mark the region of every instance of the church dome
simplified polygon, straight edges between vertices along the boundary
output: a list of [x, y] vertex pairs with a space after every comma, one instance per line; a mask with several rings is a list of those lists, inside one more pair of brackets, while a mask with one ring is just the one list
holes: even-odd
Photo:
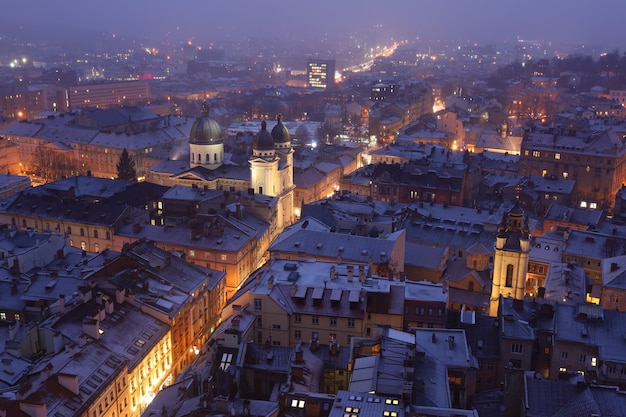
[[209, 117], [209, 105], [205, 102], [202, 106], [202, 116], [195, 120], [190, 131], [190, 143], [195, 144], [209, 144], [221, 141], [222, 133], [221, 128], [217, 122]]
[[253, 144], [253, 149], [257, 151], [265, 151], [274, 149], [274, 140], [271, 133], [267, 129], [267, 124], [264, 119], [261, 124], [261, 131], [257, 133], [258, 134], [254, 137]]
[[271, 132], [271, 136], [276, 144], [282, 144], [290, 142], [290, 135], [288, 130], [282, 122], [282, 115], [277, 115], [277, 124], [273, 128]]

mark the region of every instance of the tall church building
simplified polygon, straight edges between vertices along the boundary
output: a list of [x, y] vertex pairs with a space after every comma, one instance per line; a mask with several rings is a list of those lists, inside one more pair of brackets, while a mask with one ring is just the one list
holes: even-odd
[[282, 123], [282, 118], [279, 114], [276, 124], [270, 133], [267, 129], [266, 121], [262, 121], [261, 130], [255, 137], [253, 143], [253, 152], [249, 160], [251, 173], [250, 186], [256, 193], [278, 197], [278, 211], [279, 215], [277, 227], [281, 230], [293, 222], [293, 191], [295, 187], [293, 180], [293, 151], [288, 130]]
[[527, 272], [530, 249], [529, 228], [529, 220], [526, 215], [525, 219], [523, 210], [516, 204], [508, 213], [504, 213], [496, 237], [492, 291], [490, 301], [490, 316], [494, 317], [498, 315], [500, 296], [509, 297], [520, 300], [524, 299]]

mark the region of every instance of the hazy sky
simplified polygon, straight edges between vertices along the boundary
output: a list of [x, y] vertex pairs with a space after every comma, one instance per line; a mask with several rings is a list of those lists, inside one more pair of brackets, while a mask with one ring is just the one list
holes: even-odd
[[67, 31], [79, 37], [82, 30], [112, 31], [122, 35], [162, 37], [168, 32], [173, 39], [195, 38], [205, 40], [227, 33], [233, 37], [239, 34], [265, 37], [316, 36], [320, 33], [344, 33], [356, 30], [364, 31], [378, 24], [394, 29], [397, 38], [448, 39], [469, 39], [481, 42], [498, 42], [520, 38], [572, 44], [603, 45], [609, 50], [617, 48], [622, 52], [626, 51], [626, 39], [623, 21], [626, 14], [626, 0], [596, 0], [592, 1], [560, 0], [321, 0], [61, 0], [2, 0], [0, 11], [0, 24], [21, 22], [24, 28], [34, 26], [52, 28], [59, 33]]

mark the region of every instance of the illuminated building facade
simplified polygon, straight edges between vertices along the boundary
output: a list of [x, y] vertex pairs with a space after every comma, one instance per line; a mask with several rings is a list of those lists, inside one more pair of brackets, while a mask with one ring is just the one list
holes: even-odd
[[500, 296], [510, 297], [516, 300], [524, 299], [530, 249], [529, 233], [530, 235], [528, 217], [524, 217], [524, 213], [517, 204], [508, 213], [504, 213], [499, 228], [496, 238], [493, 279], [490, 307], [490, 316], [497, 318]]
[[107, 108], [128, 105], [146, 104], [150, 98], [150, 86], [148, 80], [138, 80], [125, 82], [100, 84], [86, 84], [69, 87], [67, 99], [70, 107], [86, 107]]
[[309, 87], [326, 89], [334, 87], [335, 60], [309, 60], [307, 64], [307, 74]]

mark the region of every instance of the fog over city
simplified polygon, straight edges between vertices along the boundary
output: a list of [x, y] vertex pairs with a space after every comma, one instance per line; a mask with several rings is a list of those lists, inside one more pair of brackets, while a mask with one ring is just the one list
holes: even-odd
[[125, 1], [121, 0], [93, 1], [64, 0], [59, 2], [36, 0], [27, 2], [4, 2], [0, 16], [0, 33], [6, 36], [68, 41], [87, 41], [93, 36], [109, 33], [140, 38], [180, 40], [192, 38], [199, 42], [209, 42], [246, 37], [314, 40], [328, 39], [329, 43], [346, 37], [353, 33], [365, 33], [375, 30], [398, 39], [449, 40], [469, 40], [486, 43], [498, 43], [524, 39], [540, 40], [559, 44], [626, 51], [626, 42], [621, 34], [622, 24], [621, 20], [626, 11], [626, 2], [619, 0], [602, 0], [591, 2], [573, 2], [566, 0], [539, 1], [533, 0], [522, 2], [483, 0], [466, 1], [402, 0], [382, 1], [378, 0], [295, 2], [280, 0], [251, 1], [247, 0], [227, 1], [185, 0], [177, 1], [153, 0]]

